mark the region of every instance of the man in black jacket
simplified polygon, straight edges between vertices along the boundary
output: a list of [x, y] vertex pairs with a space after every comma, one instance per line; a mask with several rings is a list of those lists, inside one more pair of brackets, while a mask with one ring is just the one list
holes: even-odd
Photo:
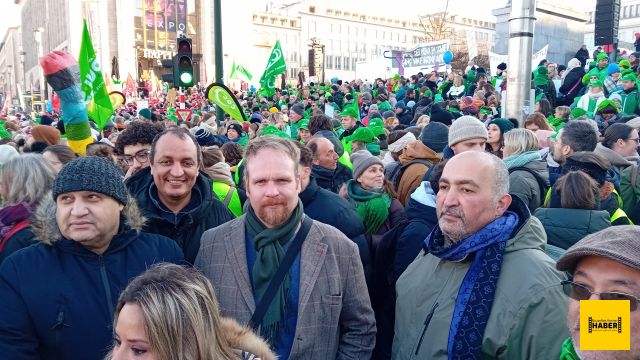
[[359, 250], [367, 282], [369, 285], [372, 268], [371, 265], [372, 260], [368, 243], [364, 235], [365, 231], [363, 221], [349, 202], [338, 195], [320, 187], [318, 185], [312, 173], [313, 157], [311, 150], [306, 147], [299, 145], [300, 151], [300, 158], [301, 190], [299, 197], [303, 203], [304, 213], [313, 219], [332, 226], [339, 230], [358, 245]]
[[188, 262], [193, 264], [200, 246], [200, 239], [203, 233], [234, 218], [232, 214], [213, 192], [211, 180], [198, 171], [202, 162], [202, 155], [197, 141], [189, 131], [181, 128], [169, 128], [154, 139], [150, 153], [150, 167], [138, 171], [126, 181], [126, 185], [139, 204], [148, 220], [144, 230], [168, 237], [176, 241], [183, 251]]
[[183, 263], [183, 254], [172, 240], [162, 236], [141, 232], [144, 219], [123, 183], [119, 169], [105, 158], [91, 156], [73, 160], [62, 169], [53, 184], [52, 197], [43, 201], [34, 214], [31, 224], [38, 243], [14, 253], [0, 265], [0, 292], [2, 299], [0, 310], [0, 358], [5, 359], [63, 359], [68, 360], [103, 359], [113, 344], [113, 325], [115, 307], [120, 293], [131, 279], [141, 274], [156, 262]]
[[338, 194], [341, 187], [347, 181], [352, 179], [352, 171], [344, 165], [338, 162], [339, 157], [332, 142], [326, 138], [318, 135], [311, 138], [307, 144], [312, 153], [312, 172], [318, 185], [319, 186], [332, 192]]

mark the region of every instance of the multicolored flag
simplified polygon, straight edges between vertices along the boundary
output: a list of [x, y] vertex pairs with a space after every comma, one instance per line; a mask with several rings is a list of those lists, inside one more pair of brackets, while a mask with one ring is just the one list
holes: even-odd
[[89, 117], [94, 121], [101, 131], [114, 112], [100, 67], [96, 57], [91, 38], [88, 29], [86, 20], [84, 20], [83, 32], [81, 46], [78, 61], [80, 72], [81, 86]]
[[283, 53], [281, 47], [279, 40], [277, 40], [271, 53], [268, 63], [264, 72], [260, 80], [261, 92], [266, 96], [272, 96], [275, 92], [275, 83], [277, 75], [282, 74], [286, 72], [286, 66]]

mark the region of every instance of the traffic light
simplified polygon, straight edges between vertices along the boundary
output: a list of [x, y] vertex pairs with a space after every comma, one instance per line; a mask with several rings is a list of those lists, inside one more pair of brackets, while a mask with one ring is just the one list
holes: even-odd
[[174, 87], [184, 87], [186, 88], [194, 86], [193, 54], [192, 51], [192, 39], [190, 38], [181, 37], [177, 39], [177, 46], [178, 52], [173, 61]]

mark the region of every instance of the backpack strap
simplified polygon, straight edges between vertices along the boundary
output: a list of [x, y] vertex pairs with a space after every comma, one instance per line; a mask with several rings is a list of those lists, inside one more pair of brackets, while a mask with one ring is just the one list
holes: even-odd
[[15, 224], [13, 228], [6, 234], [5, 235], [0, 242], [0, 251], [1, 253], [8, 239], [18, 232], [26, 228], [29, 224], [29, 220], [30, 219], [26, 218]]
[[638, 169], [639, 167], [637, 163], [635, 163], [632, 165], [631, 174], [631, 178], [630, 180], [632, 188], [635, 194], [636, 192], [637, 194], [637, 187]]
[[282, 283], [286, 275], [289, 271], [295, 259], [300, 252], [303, 243], [308, 234], [313, 223], [313, 221], [309, 216], [304, 216], [304, 219], [297, 233], [291, 243], [275, 274], [271, 280], [263, 296], [257, 304], [256, 308], [248, 324], [252, 329], [257, 330], [261, 323], [263, 318], [272, 302], [276, 292]]
[[545, 204], [548, 186], [545, 180], [535, 171], [527, 167], [522, 166], [520, 167], [514, 167], [508, 170], [509, 174], [511, 174], [516, 171], [524, 171], [529, 173], [535, 178], [538, 183], [540, 190], [540, 197], [541, 205]]

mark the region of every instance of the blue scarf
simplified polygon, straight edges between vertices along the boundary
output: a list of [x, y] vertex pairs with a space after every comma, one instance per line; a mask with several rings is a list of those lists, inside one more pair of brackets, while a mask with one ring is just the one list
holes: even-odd
[[438, 225], [424, 242], [430, 253], [441, 259], [449, 261], [462, 261], [470, 255], [475, 254], [473, 261], [464, 278], [457, 295], [448, 337], [448, 359], [479, 359], [485, 328], [490, 314], [503, 259], [507, 240], [511, 237], [519, 222], [519, 216], [508, 210], [504, 215], [496, 219], [471, 236], [449, 247], [444, 246], [444, 236]]

